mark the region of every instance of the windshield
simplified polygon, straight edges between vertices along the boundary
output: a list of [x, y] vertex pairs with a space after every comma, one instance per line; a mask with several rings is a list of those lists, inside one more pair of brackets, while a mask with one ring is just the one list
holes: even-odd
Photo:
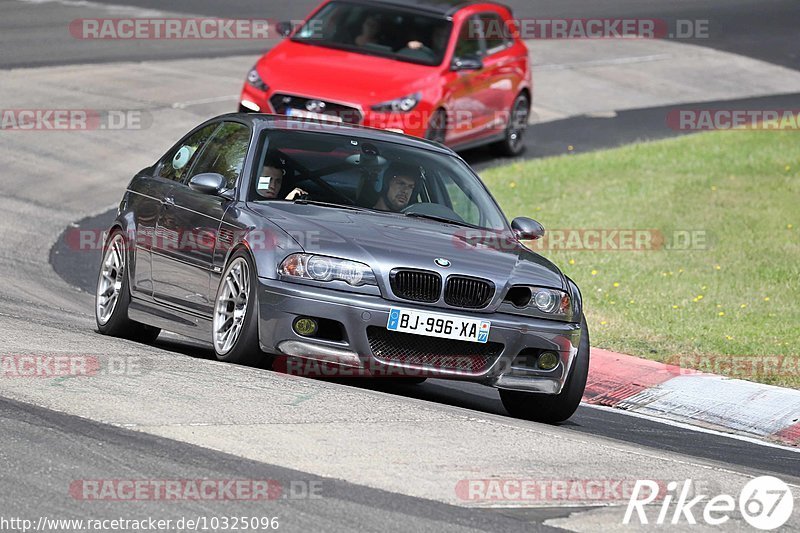
[[335, 1], [326, 5], [309, 19], [293, 36], [294, 41], [348, 50], [354, 52], [389, 57], [394, 59], [434, 66], [442, 63], [450, 36], [452, 24], [447, 20], [396, 8]]
[[260, 144], [261, 150], [248, 200], [260, 202], [279, 201], [313, 202], [345, 207], [374, 210], [390, 214], [428, 218], [438, 222], [502, 231], [507, 229], [505, 217], [480, 181], [466, 164], [455, 156], [405, 146], [397, 143], [377, 141], [360, 137], [300, 131], [264, 130]]

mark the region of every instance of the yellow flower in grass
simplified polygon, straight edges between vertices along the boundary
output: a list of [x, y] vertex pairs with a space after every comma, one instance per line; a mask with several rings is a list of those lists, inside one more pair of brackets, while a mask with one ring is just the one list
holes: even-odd
[[720, 317], [725, 315], [725, 312], [724, 311], [720, 311], [718, 314], [719, 317], [720, 315]]
[[607, 323], [607, 321], [601, 321], [600, 324], [602, 325], [606, 325]]
[[680, 307], [677, 305], [673, 305], [672, 307], [673, 309], [677, 309]]
[[791, 230], [793, 228], [793, 224], [789, 223], [791, 224], [787, 224], [787, 229]]
[[598, 274], [598, 271], [593, 269], [591, 272], [591, 275], [594, 276]]
[[514, 187], [515, 189], [517, 185], [515, 181], [513, 181], [509, 183], [509, 187], [513, 189]]
[[575, 264], [575, 260], [573, 259], [569, 259], [568, 263], [571, 265], [574, 265]]
[[613, 285], [613, 287], [619, 287], [620, 285], [620, 283], [618, 282], [614, 282]]
[[720, 270], [721, 268], [721, 266], [719, 265], [715, 265], [715, 270]]
[[631, 300], [630, 299], [629, 304], [635, 304], [635, 300]]
[[740, 309], [741, 308], [743, 309], [747, 307], [747, 304], [744, 304], [744, 303], [740, 305]]
[[764, 300], [766, 302], [770, 301], [770, 297], [765, 297]]

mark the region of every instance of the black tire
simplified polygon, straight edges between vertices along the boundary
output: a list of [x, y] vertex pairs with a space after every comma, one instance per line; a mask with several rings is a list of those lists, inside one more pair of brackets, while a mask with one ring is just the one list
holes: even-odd
[[[95, 316], [98, 331], [105, 335], [118, 337], [145, 343], [152, 343], [159, 336], [161, 329], [130, 320], [128, 316], [128, 310], [131, 298], [130, 293], [128, 269], [129, 262], [128, 245], [122, 230], [116, 229], [109, 234], [103, 249], [95, 295]], [[101, 297], [101, 286], [107, 278], [103, 274], [110, 274], [121, 283], [117, 298], [110, 315], [101, 317], [100, 301]], [[106, 271], [107, 263], [112, 244], [122, 242], [121, 248], [117, 252], [122, 261], [122, 268], [111, 268], [112, 273]], [[107, 294], [107, 290], [102, 293]]]
[[430, 120], [425, 136], [425, 138], [443, 144], [445, 143], [447, 127], [447, 115], [444, 109], [439, 108], [435, 111]]
[[[253, 366], [265, 363], [269, 356], [260, 350], [258, 331], [258, 322], [257, 277], [255, 267], [249, 253], [245, 249], [240, 249], [231, 256], [220, 280], [214, 303], [214, 319], [212, 325], [212, 341], [217, 359], [224, 362]], [[220, 299], [224, 296], [226, 288], [226, 280], [236, 266], [242, 264], [247, 265], [247, 274], [249, 281], [247, 303], [239, 331], [230, 348], [226, 350], [218, 341], [217, 324], [221, 326], [227, 322], [222, 320]], [[233, 300], [224, 304], [226, 312], [233, 312], [231, 305], [236, 309], [237, 305]]]
[[524, 134], [527, 128], [527, 123], [530, 113], [530, 101], [526, 94], [520, 93], [516, 98], [513, 103], [510, 110], [509, 119], [505, 132], [504, 139], [492, 145], [493, 149], [501, 156], [514, 157], [520, 155], [524, 150]]
[[504, 390], [500, 389], [500, 397], [505, 408], [513, 417], [548, 423], [556, 423], [564, 421], [572, 416], [580, 404], [586, 384], [588, 374], [590, 353], [590, 344], [589, 333], [584, 316], [580, 323], [582, 332], [578, 350], [569, 376], [560, 394], [552, 395]]

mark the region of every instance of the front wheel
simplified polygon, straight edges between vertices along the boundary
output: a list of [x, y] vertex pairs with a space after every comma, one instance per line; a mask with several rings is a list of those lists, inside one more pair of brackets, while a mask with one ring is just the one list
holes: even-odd
[[571, 417], [577, 409], [582, 398], [588, 376], [590, 345], [589, 333], [584, 316], [581, 323], [581, 338], [577, 353], [569, 376], [560, 394], [556, 395], [549, 395], [506, 390], [500, 390], [500, 397], [505, 408], [513, 417], [548, 423], [556, 423], [564, 421]]
[[133, 321], [128, 318], [128, 309], [131, 297], [129, 285], [127, 244], [121, 230], [117, 229], [110, 234], [103, 251], [103, 258], [100, 268], [96, 290], [95, 311], [97, 327], [99, 332], [106, 335], [120, 337], [146, 343], [153, 342], [160, 333], [160, 329]]
[[512, 157], [517, 156], [524, 150], [523, 137], [528, 126], [528, 122], [530, 113], [530, 102], [527, 96], [523, 92], [516, 97], [511, 107], [509, 119], [503, 140], [494, 144], [494, 148], [500, 155]]
[[218, 360], [237, 364], [254, 365], [265, 357], [259, 346], [258, 329], [258, 313], [256, 291], [257, 279], [254, 266], [247, 251], [239, 250], [233, 254], [222, 276], [215, 300], [212, 329], [213, 333], [213, 346]]

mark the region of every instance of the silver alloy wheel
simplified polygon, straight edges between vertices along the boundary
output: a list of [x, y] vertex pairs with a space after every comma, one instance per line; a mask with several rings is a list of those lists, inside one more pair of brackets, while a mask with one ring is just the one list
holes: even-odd
[[521, 97], [517, 100], [512, 112], [508, 134], [508, 142], [515, 151], [522, 139], [523, 134], [528, 125], [528, 120], [529, 110], [526, 99]]
[[250, 277], [249, 266], [245, 258], [239, 257], [230, 264], [223, 277], [217, 296], [213, 320], [213, 330], [215, 350], [219, 355], [224, 355], [231, 351], [238, 339], [244, 326], [244, 321], [247, 313], [250, 288]]
[[121, 234], [116, 234], [107, 247], [106, 252], [101, 268], [96, 297], [96, 315], [100, 325], [104, 325], [110, 320], [120, 298], [125, 273], [125, 259], [124, 240]]

